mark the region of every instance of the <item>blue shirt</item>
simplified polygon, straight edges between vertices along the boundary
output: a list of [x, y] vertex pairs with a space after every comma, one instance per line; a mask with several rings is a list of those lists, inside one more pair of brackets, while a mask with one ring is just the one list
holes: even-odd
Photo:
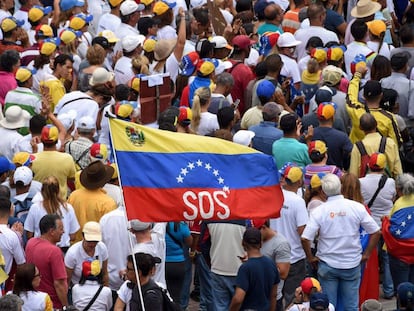
[[[166, 240], [166, 262], [182, 262], [185, 260], [183, 248], [184, 239], [191, 235], [188, 225], [184, 222], [179, 222], [178, 228], [176, 232], [174, 229], [174, 222], [168, 222], [167, 225], [165, 240]], [[181, 244], [176, 243], [180, 242]]]
[[261, 121], [260, 124], [252, 126], [248, 129], [255, 133], [253, 140], [253, 148], [262, 152], [266, 154], [272, 155], [272, 148], [273, 142], [283, 137], [283, 133], [280, 129], [276, 128], [277, 124], [275, 122], [267, 121]]
[[249, 310], [266, 311], [270, 309], [270, 298], [272, 289], [274, 285], [280, 282], [279, 274], [275, 264], [270, 258], [264, 256], [260, 257], [254, 258], [249, 258], [247, 262], [243, 263], [239, 269], [236, 279], [236, 286], [244, 290], [246, 294], [240, 310]]

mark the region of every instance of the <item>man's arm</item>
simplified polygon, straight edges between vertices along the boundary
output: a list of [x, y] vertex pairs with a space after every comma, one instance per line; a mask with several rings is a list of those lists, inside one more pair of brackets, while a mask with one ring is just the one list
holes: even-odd
[[[270, 296], [270, 307], [269, 311], [273, 311], [276, 310], [277, 300], [277, 289], [278, 285], [276, 284], [274, 285], [273, 285]], [[278, 310], [276, 311], [280, 311], [282, 310]]]
[[69, 288], [70, 285], [73, 271], [73, 269], [69, 268], [66, 265], [67, 280], [67, 284]]
[[103, 278], [103, 285], [105, 286], [109, 286], [109, 282], [108, 265], [108, 260], [104, 260], [102, 264]]
[[366, 262], [369, 258], [373, 249], [377, 246], [381, 235], [380, 231], [377, 231], [376, 233], [370, 234], [368, 246], [367, 247], [362, 255], [361, 260], [361, 262]]
[[280, 279], [285, 280], [287, 277], [289, 272], [290, 266], [290, 262], [279, 262], [278, 261], [277, 266], [279, 273]]
[[[240, 310], [240, 308], [244, 300], [246, 293], [244, 290], [239, 287], [236, 287], [235, 293], [232, 299], [230, 307], [230, 311], [236, 311]], [[277, 288], [277, 285], [276, 286]], [[276, 295], [275, 296], [276, 298]]]
[[54, 280], [54, 287], [60, 301], [63, 306], [67, 306], [68, 305], [67, 296], [68, 290], [67, 281], [64, 279], [60, 279], [58, 280]]

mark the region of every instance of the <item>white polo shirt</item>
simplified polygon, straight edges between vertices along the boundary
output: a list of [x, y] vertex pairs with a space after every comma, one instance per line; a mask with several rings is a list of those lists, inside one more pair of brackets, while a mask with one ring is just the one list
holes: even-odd
[[366, 234], [371, 234], [376, 233], [380, 229], [374, 220], [368, 213], [364, 206], [358, 202], [346, 199], [342, 195], [330, 196], [327, 202], [320, 205], [313, 211], [302, 235], [302, 238], [312, 241], [319, 231], [318, 246], [316, 256], [333, 268], [340, 269], [349, 269], [357, 267], [360, 263], [362, 255], [362, 249], [360, 239], [360, 225], [365, 230]]
[[132, 59], [130, 57], [122, 56], [116, 63], [114, 70], [115, 76], [115, 81], [117, 85], [122, 84], [126, 84], [134, 77], [134, 73], [132, 69], [132, 62], [131, 64]]
[[14, 104], [20, 106], [22, 109], [24, 106], [28, 106], [33, 107], [34, 111], [38, 114], [40, 113], [41, 107], [42, 105], [40, 96], [34, 93], [31, 89], [23, 87], [18, 87], [15, 89], [10, 91], [6, 94], [5, 101], [5, 105], [10, 104]]
[[291, 191], [283, 190], [284, 202], [281, 212], [281, 217], [270, 220], [270, 227], [283, 235], [289, 241], [291, 248], [291, 258], [290, 263], [293, 264], [306, 257], [301, 242], [300, 237], [297, 231], [297, 228], [306, 225], [308, 221], [308, 214], [305, 202], [302, 197]]

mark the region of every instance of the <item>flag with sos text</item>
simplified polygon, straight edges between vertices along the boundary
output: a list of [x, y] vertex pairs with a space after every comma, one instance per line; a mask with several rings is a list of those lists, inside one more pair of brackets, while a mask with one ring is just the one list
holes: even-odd
[[110, 119], [110, 126], [113, 149], [118, 168], [128, 219], [137, 219], [148, 222], [174, 221], [213, 220], [267, 218], [275, 218], [280, 216], [280, 210], [283, 203], [283, 196], [279, 183], [279, 175], [273, 158], [250, 148], [221, 139], [159, 130], [116, 119]]

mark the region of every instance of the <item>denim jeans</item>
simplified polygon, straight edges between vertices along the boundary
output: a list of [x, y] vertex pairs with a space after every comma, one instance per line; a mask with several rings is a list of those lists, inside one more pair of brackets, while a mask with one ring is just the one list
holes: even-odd
[[414, 264], [408, 264], [389, 254], [389, 258], [390, 268], [394, 286], [394, 291], [396, 292], [399, 284], [405, 282], [410, 282], [414, 283]]
[[180, 298], [180, 304], [183, 310], [184, 310], [188, 307], [189, 301], [190, 290], [192, 278], [192, 261], [190, 257], [189, 258], [188, 249], [184, 250], [185, 260], [185, 272], [183, 284], [181, 293]]
[[359, 264], [356, 268], [346, 269], [338, 269], [331, 267], [323, 261], [320, 261], [318, 267], [318, 277], [323, 290], [327, 295], [330, 301], [336, 308], [338, 300], [345, 304], [343, 310], [348, 311], [358, 311], [359, 307], [359, 289], [361, 274], [361, 268]]
[[212, 289], [214, 301], [213, 302], [215, 311], [228, 311], [231, 303], [231, 301], [235, 291], [236, 281], [236, 276], [225, 276], [217, 274], [212, 272], [211, 275], [212, 285]]
[[[381, 248], [378, 250], [381, 257], [381, 264], [383, 268], [383, 275], [382, 284], [383, 292], [385, 297], [390, 297], [394, 296], [394, 291], [396, 291], [396, 289], [394, 289], [393, 280], [390, 269], [389, 259], [389, 255], [386, 251], [382, 249], [382, 245]], [[381, 245], [383, 244], [382, 242]]]
[[204, 311], [213, 311], [214, 309], [213, 299], [211, 274], [210, 268], [207, 264], [202, 254], [198, 254], [196, 258], [196, 268], [198, 275], [200, 286], [200, 301], [199, 310]]

